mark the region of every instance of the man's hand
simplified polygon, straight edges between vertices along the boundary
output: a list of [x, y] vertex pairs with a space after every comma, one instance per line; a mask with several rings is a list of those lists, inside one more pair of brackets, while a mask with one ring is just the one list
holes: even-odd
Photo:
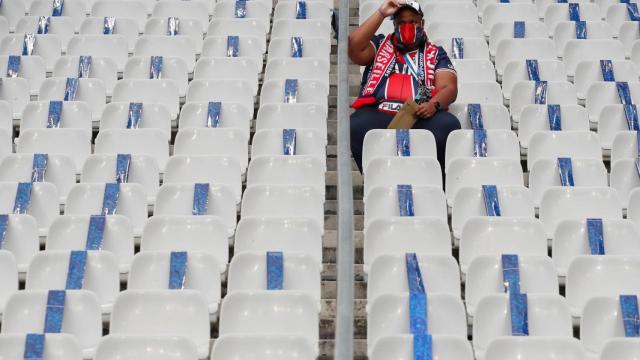
[[418, 109], [416, 110], [415, 115], [420, 118], [428, 118], [432, 116], [436, 113], [436, 109], [434, 103], [430, 102], [426, 102], [419, 105], [418, 104]]
[[403, 6], [406, 0], [385, 0], [380, 6], [378, 10], [383, 17], [387, 17], [393, 15], [399, 9], [402, 4]]

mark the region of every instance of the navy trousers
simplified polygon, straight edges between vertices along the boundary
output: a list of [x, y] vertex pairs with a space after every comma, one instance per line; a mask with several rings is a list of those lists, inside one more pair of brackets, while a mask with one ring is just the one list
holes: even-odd
[[[350, 125], [351, 151], [357, 165], [362, 174], [362, 157], [363, 143], [365, 135], [369, 130], [376, 129], [385, 129], [393, 118], [394, 115], [389, 114], [378, 111], [376, 107], [364, 107], [355, 111], [350, 118]], [[428, 118], [421, 118], [417, 120], [413, 127], [415, 129], [425, 129], [430, 131], [434, 134], [437, 150], [437, 158], [443, 170], [444, 168], [446, 140], [449, 134], [453, 131], [461, 128], [459, 121], [455, 116], [448, 112], [441, 111]]]

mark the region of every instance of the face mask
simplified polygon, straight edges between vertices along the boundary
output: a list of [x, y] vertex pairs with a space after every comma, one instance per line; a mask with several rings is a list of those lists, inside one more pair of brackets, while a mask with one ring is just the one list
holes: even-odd
[[403, 23], [395, 28], [394, 32], [396, 38], [398, 42], [406, 46], [412, 45], [420, 41], [424, 36], [424, 31], [422, 27], [412, 23]]

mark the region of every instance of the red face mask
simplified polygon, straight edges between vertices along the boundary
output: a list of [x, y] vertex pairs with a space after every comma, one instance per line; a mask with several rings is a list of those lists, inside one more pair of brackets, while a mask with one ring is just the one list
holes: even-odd
[[412, 23], [403, 23], [395, 28], [395, 35], [397, 40], [401, 43], [406, 45], [410, 45], [415, 44], [417, 40], [421, 37], [424, 32], [422, 27]]

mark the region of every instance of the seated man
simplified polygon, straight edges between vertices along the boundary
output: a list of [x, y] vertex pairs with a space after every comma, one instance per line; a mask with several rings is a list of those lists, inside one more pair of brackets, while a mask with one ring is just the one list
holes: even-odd
[[[362, 151], [365, 134], [370, 130], [387, 128], [391, 120], [407, 99], [419, 99], [419, 106], [415, 114], [417, 119], [413, 129], [426, 129], [433, 133], [437, 147], [437, 159], [444, 167], [445, 147], [449, 133], [461, 127], [457, 118], [445, 110], [457, 98], [457, 74], [445, 50], [429, 41], [424, 30], [423, 13], [419, 4], [410, 0], [385, 0], [379, 8], [360, 26], [349, 35], [349, 56], [354, 63], [365, 67], [359, 98], [351, 105], [356, 110], [351, 116], [351, 151], [359, 168], [362, 173]], [[391, 35], [375, 34], [386, 17], [393, 16], [395, 30]]]

